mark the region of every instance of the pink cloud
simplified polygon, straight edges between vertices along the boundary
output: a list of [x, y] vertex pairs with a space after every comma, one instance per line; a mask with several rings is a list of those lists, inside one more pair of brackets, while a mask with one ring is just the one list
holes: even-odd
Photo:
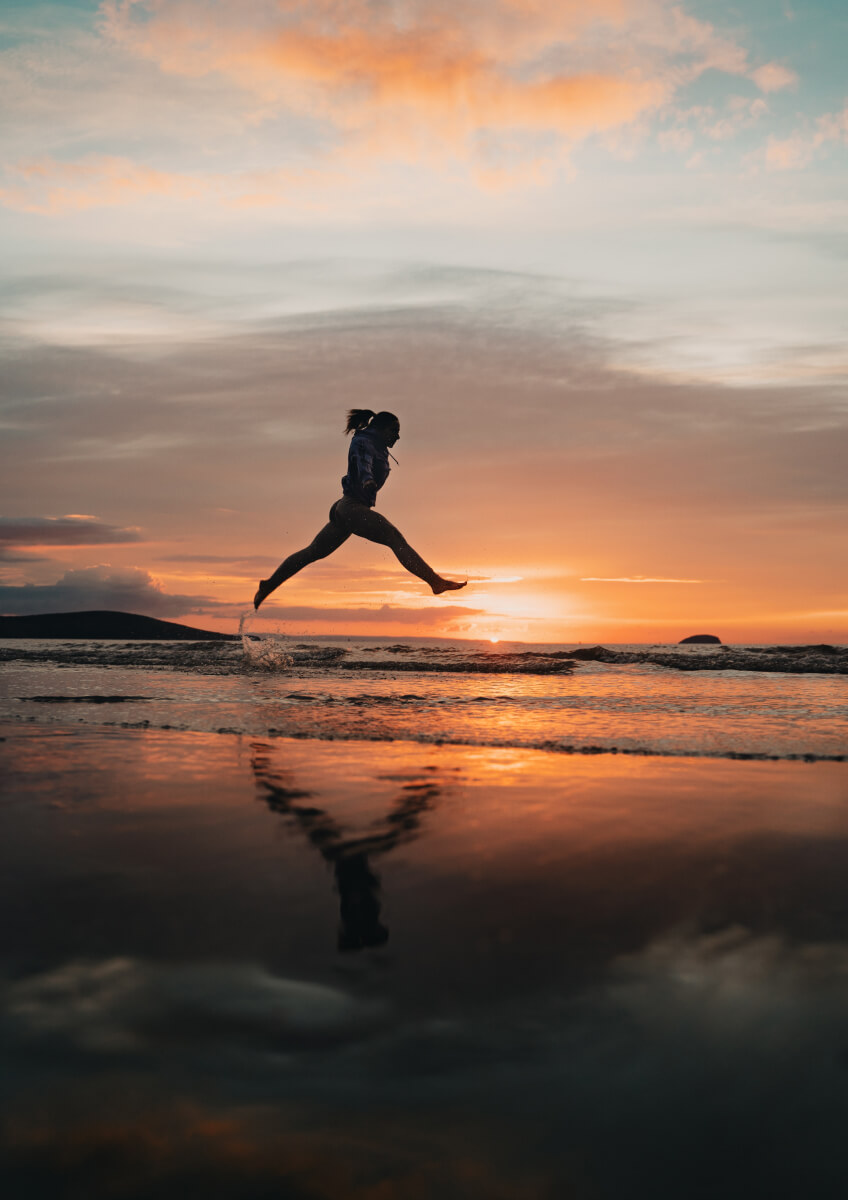
[[[49, 215], [140, 201], [191, 203], [199, 199], [222, 208], [293, 206], [313, 214], [351, 194], [383, 166], [419, 166], [463, 176], [473, 190], [544, 186], [569, 161], [572, 148], [596, 135], [611, 152], [632, 157], [644, 142], [654, 115], [668, 112], [680, 90], [709, 69], [747, 77], [767, 91], [790, 85], [795, 74], [778, 62], [752, 68], [744, 47], [709, 23], [691, 16], [671, 0], [564, 0], [554, 5], [547, 0], [410, 0], [401, 8], [355, 0], [247, 0], [239, 5], [203, 0], [103, 0], [98, 21], [104, 55], [178, 78], [180, 88], [226, 98], [228, 119], [255, 149], [263, 137], [259, 127], [272, 120], [291, 123], [292, 140], [268, 146], [262, 168], [252, 167], [259, 157], [213, 158], [192, 142], [176, 169], [106, 153], [66, 162], [60, 154], [12, 164], [0, 189], [0, 203], [21, 210]], [[744, 117], [731, 113], [706, 131], [713, 140], [733, 135]], [[663, 147], [689, 151], [690, 135], [678, 129], [661, 134]], [[129, 114], [135, 136], [140, 128], [138, 114]]]
[[155, 169], [121, 156], [91, 155], [79, 162], [67, 162], [48, 157], [6, 167], [9, 184], [0, 188], [0, 203], [17, 210], [51, 216], [93, 208], [131, 203], [140, 199], [163, 198], [187, 202], [214, 199], [224, 206], [248, 207], [299, 202], [313, 209], [319, 204], [309, 188], [320, 190], [331, 182], [341, 183], [336, 172], [308, 168], [301, 170], [273, 169], [246, 172], [192, 174]]
[[93, 155], [79, 162], [61, 162], [49, 157], [17, 164], [8, 170], [13, 180], [10, 186], [0, 188], [0, 201], [9, 207], [48, 215], [71, 210], [80, 210], [104, 204], [114, 205], [145, 196], [195, 197], [203, 191], [203, 184], [187, 176], [157, 170], [124, 157]]
[[190, 77], [217, 74], [230, 78], [271, 107], [325, 117], [360, 144], [393, 148], [428, 136], [431, 142], [467, 150], [471, 134], [484, 128], [552, 130], [571, 140], [631, 123], [668, 100], [677, 88], [708, 69], [747, 74], [747, 57], [743, 47], [665, 0], [600, 0], [590, 5], [575, 2], [553, 5], [535, 0], [491, 0], [491, 4], [411, 2], [400, 17], [393, 9], [352, 0], [343, 5], [324, 0], [258, 0], [236, 8], [195, 0], [106, 0], [100, 11], [103, 35], [136, 55], [152, 60], [164, 71]]
[[766, 167], [772, 170], [785, 170], [798, 169], [808, 166], [823, 149], [829, 145], [844, 143], [848, 142], [848, 103], [841, 111], [823, 114], [816, 121], [815, 129], [798, 131], [783, 139], [773, 137], [769, 138], [764, 155]]
[[763, 92], [769, 93], [797, 85], [798, 77], [794, 71], [779, 63], [772, 62], [763, 65], [752, 72], [751, 78]]

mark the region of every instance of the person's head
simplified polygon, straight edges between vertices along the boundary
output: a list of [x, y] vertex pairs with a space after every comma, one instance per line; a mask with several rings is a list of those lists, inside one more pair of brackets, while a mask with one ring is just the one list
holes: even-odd
[[399, 418], [394, 414], [387, 411], [376, 413], [367, 409], [351, 409], [348, 413], [345, 433], [350, 433], [366, 428], [377, 433], [387, 446], [391, 447], [396, 443], [400, 435]]

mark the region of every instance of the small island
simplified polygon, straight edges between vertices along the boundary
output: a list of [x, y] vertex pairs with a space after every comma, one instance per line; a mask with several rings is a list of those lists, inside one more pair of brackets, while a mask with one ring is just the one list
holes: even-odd
[[0, 639], [123, 640], [185, 640], [212, 641], [235, 640], [236, 635], [205, 630], [142, 615], [108, 610], [85, 611], [17, 616], [0, 616]]
[[721, 645], [721, 639], [715, 635], [705, 634], [692, 635], [680, 640], [679, 644], [716, 644]]

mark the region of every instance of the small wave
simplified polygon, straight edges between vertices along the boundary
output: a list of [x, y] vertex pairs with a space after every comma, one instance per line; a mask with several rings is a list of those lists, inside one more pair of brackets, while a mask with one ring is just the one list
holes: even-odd
[[688, 646], [684, 649], [660, 650], [651, 649], [626, 651], [614, 650], [599, 646], [575, 649], [568, 652], [569, 657], [578, 661], [589, 661], [612, 665], [644, 664], [684, 671], [738, 671], [801, 674], [848, 674], [848, 648], [828, 645], [746, 647], [724, 646]]
[[248, 612], [241, 619], [238, 640], [217, 642], [61, 642], [55, 641], [11, 642], [0, 645], [0, 663], [13, 661], [78, 666], [115, 666], [208, 675], [230, 675], [254, 666], [266, 670], [382, 671], [388, 673], [500, 674], [568, 676], [572, 671], [603, 670], [608, 667], [629, 666], [686, 672], [730, 672], [839, 675], [848, 674], [848, 647], [827, 645], [795, 646], [635, 646], [620, 650], [601, 646], [511, 651], [469, 649], [462, 645], [362, 645], [358, 639], [348, 639], [345, 646], [293, 640], [275, 628], [257, 628], [253, 623], [256, 614]]
[[35, 695], [18, 697], [19, 700], [30, 703], [51, 703], [56, 704], [73, 703], [96, 704], [106, 704], [146, 702], [150, 697], [131, 695], [109, 695], [99, 694], [78, 696], [74, 695], [49, 695]]
[[550, 662], [533, 658], [528, 661], [517, 661], [507, 656], [491, 656], [477, 659], [466, 658], [460, 661], [406, 660], [395, 662], [368, 661], [360, 659], [338, 663], [341, 669], [353, 671], [373, 671], [460, 674], [512, 674], [535, 675], [569, 675], [574, 668], [573, 662]]

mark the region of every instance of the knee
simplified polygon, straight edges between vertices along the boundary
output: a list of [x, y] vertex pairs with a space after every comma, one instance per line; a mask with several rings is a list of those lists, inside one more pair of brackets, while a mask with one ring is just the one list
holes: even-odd
[[396, 530], [392, 530], [386, 534], [384, 543], [396, 553], [402, 552], [409, 549], [409, 545], [406, 540], [400, 532]]

